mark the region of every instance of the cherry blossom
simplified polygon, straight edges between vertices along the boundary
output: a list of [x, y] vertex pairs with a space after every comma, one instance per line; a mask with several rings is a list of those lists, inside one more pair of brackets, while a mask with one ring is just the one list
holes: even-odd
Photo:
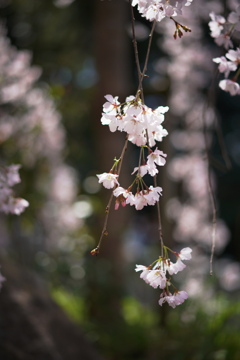
[[[144, 206], [151, 205], [151, 206], [155, 205], [157, 201], [158, 201], [162, 191], [162, 187], [154, 187], [151, 185], [148, 189], [139, 191], [134, 195], [129, 191], [121, 187], [117, 187], [113, 192], [113, 194], [117, 199], [117, 204], [122, 203], [123, 207], [126, 204], [130, 204], [131, 206], [135, 206], [136, 210], [142, 210]], [[118, 209], [119, 205], [117, 205]]]
[[129, 141], [130, 141], [138, 146], [146, 145], [148, 141], [150, 147], [154, 146], [157, 141], [161, 141], [168, 133], [161, 124], [164, 120], [164, 114], [168, 111], [168, 107], [160, 107], [154, 110], [142, 104], [141, 100], [136, 98], [132, 95], [127, 97], [121, 108], [118, 101], [118, 97], [114, 97], [111, 95], [107, 95], [108, 102], [103, 105], [103, 111], [101, 121], [102, 125], [108, 125], [111, 132], [120, 131], [127, 132]]
[[[168, 275], [176, 274], [181, 271], [185, 269], [186, 265], [182, 261], [191, 259], [191, 255], [192, 249], [188, 247], [184, 248], [178, 253], [175, 252], [165, 246], [163, 248], [165, 253], [165, 257], [161, 256], [151, 265], [147, 267], [143, 265], [136, 265], [135, 271], [137, 272], [141, 271], [140, 277], [149, 285], [155, 289], [159, 288], [163, 290], [162, 294], [160, 296], [159, 305], [162, 305], [166, 301], [170, 306], [174, 308], [178, 305], [183, 304], [184, 300], [188, 298], [188, 294], [184, 291], [177, 291], [175, 287], [172, 284], [171, 279]], [[177, 259], [176, 263], [173, 263], [168, 257], [168, 250], [175, 255]], [[173, 296], [169, 289], [172, 285], [174, 287], [174, 292]]]
[[97, 176], [99, 179], [99, 183], [102, 183], [105, 188], [109, 189], [113, 188], [117, 185], [119, 185], [118, 180], [117, 182], [118, 175], [116, 174], [109, 173], [103, 172], [105, 173], [99, 174]]
[[230, 50], [225, 54], [227, 55], [225, 55], [227, 59], [228, 59], [237, 66], [238, 65], [240, 64], [240, 48], [235, 49], [237, 50]]
[[233, 47], [233, 43], [229, 35], [227, 34], [220, 34], [219, 36], [215, 38], [215, 43], [219, 46], [224, 46], [224, 47], [227, 51], [228, 49]]
[[161, 307], [163, 303], [167, 302], [172, 308], [176, 308], [176, 306], [181, 304], [188, 298], [188, 294], [184, 291], [178, 291], [173, 294], [173, 295], [169, 292], [163, 292], [160, 297], [159, 304]]
[[191, 5], [192, 1], [193, 0], [154, 0], [156, 1], [150, 0], [133, 0], [132, 2], [132, 6], [136, 6], [137, 5], [138, 10], [142, 16], [149, 20], [150, 21], [157, 20], [159, 23], [163, 18], [167, 17], [170, 17], [182, 14], [182, 10], [183, 6], [187, 6]]
[[[218, 68], [220, 73], [224, 73], [225, 79], [219, 82], [219, 87], [223, 90], [230, 93], [232, 96], [240, 94], [239, 89], [239, 85], [237, 82], [239, 75], [240, 53], [240, 48], [235, 49], [228, 49], [233, 47], [233, 43], [231, 39], [232, 34], [234, 30], [240, 31], [240, 6], [236, 8], [236, 12], [231, 12], [228, 17], [226, 21], [222, 16], [211, 13], [210, 14], [211, 21], [209, 23], [211, 34], [215, 41], [217, 45], [222, 46], [227, 50], [230, 50], [223, 56], [212, 59], [215, 63], [219, 64]], [[227, 79], [231, 71], [236, 71], [235, 75], [231, 79]]]
[[169, 268], [168, 266], [168, 271], [170, 275], [175, 274], [176, 274], [184, 269], [187, 266], [180, 260], [182, 259], [178, 259], [176, 263], [170, 263]]
[[188, 247], [184, 248], [176, 255], [182, 260], [190, 260], [192, 257], [191, 252], [192, 254], [192, 249]]
[[228, 21], [229, 22], [235, 25], [234, 28], [235, 30], [240, 31], [240, 6], [238, 6], [236, 10], [237, 11], [234, 11], [229, 14], [227, 19]]
[[29, 206], [29, 204], [27, 200], [15, 197], [13, 192], [12, 187], [13, 186], [21, 181], [18, 170], [22, 166], [13, 164], [7, 167], [1, 167], [0, 170], [0, 210], [6, 214], [10, 214], [8, 213], [19, 215], [25, 210], [25, 208]]
[[19, 198], [10, 197], [6, 203], [2, 204], [2, 211], [6, 213], [7, 214], [9, 213], [19, 215], [25, 210], [25, 208], [29, 206], [29, 202], [27, 200]]
[[138, 271], [142, 271], [141, 275], [140, 273], [140, 278], [141, 278], [146, 282], [148, 283], [147, 277], [149, 274], [151, 270], [147, 267], [142, 265], [136, 265], [135, 271], [138, 272]]
[[117, 198], [116, 201], [115, 206], [115, 210], [117, 210], [119, 206], [120, 202], [122, 206], [125, 206], [127, 204], [134, 205], [135, 198], [133, 194], [129, 191], [125, 189], [122, 187], [118, 186], [113, 192], [113, 195]]
[[211, 36], [214, 38], [220, 37], [219, 36], [224, 28], [223, 24], [224, 25], [226, 21], [226, 20], [223, 16], [219, 15], [217, 15], [213, 12], [212, 11], [209, 15], [211, 19], [212, 20], [208, 23], [211, 32]]
[[167, 281], [166, 274], [163, 270], [159, 269], [154, 269], [156, 270], [152, 270], [148, 273], [145, 282], [147, 279], [147, 283], [155, 289], [159, 287], [160, 289], [164, 289], [166, 286]]
[[219, 83], [219, 87], [223, 90], [230, 93], [233, 96], [239, 94], [240, 94], [240, 87], [238, 83], [234, 81], [227, 79], [223, 80], [222, 79]]
[[218, 66], [219, 72], [224, 73], [225, 78], [228, 77], [228, 76], [231, 71], [235, 71], [237, 69], [237, 65], [232, 62], [233, 61], [228, 61], [225, 56], [221, 56], [223, 57], [218, 57], [213, 59], [214, 62], [220, 65]]
[[147, 159], [148, 173], [152, 176], [156, 175], [158, 172], [156, 165], [160, 166], [164, 166], [166, 162], [166, 161], [165, 157], [168, 156], [161, 151], [156, 148], [153, 152], [148, 155]]

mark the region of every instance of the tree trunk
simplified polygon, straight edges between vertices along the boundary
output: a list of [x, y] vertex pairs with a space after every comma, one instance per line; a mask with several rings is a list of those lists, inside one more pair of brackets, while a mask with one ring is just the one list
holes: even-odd
[[3, 268], [4, 275], [7, 279], [0, 293], [0, 359], [3, 360], [92, 360], [100, 360], [102, 359], [85, 338], [77, 325], [71, 322], [66, 315], [51, 298], [47, 288], [40, 278], [26, 270], [9, 262], [5, 262], [1, 261]]

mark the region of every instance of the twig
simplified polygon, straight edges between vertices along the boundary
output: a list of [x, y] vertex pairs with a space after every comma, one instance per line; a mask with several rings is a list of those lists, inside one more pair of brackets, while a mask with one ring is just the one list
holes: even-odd
[[[164, 246], [162, 230], [161, 214], [160, 205], [160, 201], [159, 201], [156, 203], [157, 207], [158, 223], [159, 238], [161, 247], [161, 255], [163, 258], [163, 252]], [[157, 187], [157, 177], [155, 174], [154, 179], [154, 186]]]
[[[109, 215], [109, 213], [113, 198], [113, 190], [112, 192], [105, 210], [105, 218], [103, 227], [99, 241], [97, 247], [91, 251], [92, 256], [93, 255], [95, 255], [99, 254], [101, 245], [103, 238], [103, 237], [108, 235], [107, 227]], [[128, 142], [128, 136], [127, 136], [121, 153], [118, 168], [117, 174], [120, 175], [123, 159], [127, 148]]]

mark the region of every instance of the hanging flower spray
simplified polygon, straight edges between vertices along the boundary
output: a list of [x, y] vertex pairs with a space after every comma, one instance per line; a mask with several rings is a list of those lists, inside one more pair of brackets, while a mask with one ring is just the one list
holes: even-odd
[[[165, 113], [169, 110], [168, 106], [160, 106], [155, 109], [149, 107], [144, 103], [143, 81], [146, 74], [153, 34], [157, 23], [166, 17], [174, 22], [176, 29], [173, 35], [175, 39], [183, 37], [183, 32], [191, 32], [189, 28], [176, 21], [173, 17], [182, 14], [182, 8], [191, 4], [191, 0], [173, 1], [133, 0], [129, 1], [131, 9], [133, 45], [138, 76], [138, 87], [135, 95], [128, 96], [123, 103], [119, 101], [118, 96], [106, 95], [106, 101], [103, 106], [103, 111], [101, 119], [101, 123], [108, 126], [111, 132], [120, 131], [126, 133], [126, 139], [120, 157], [115, 159], [112, 167], [109, 171], [97, 175], [99, 181], [106, 189], [113, 189], [106, 210], [106, 214], [103, 229], [97, 247], [91, 251], [91, 255], [97, 255], [100, 250], [102, 239], [108, 234], [107, 227], [110, 205], [115, 200], [115, 211], [121, 206], [125, 207], [127, 205], [134, 206], [136, 210], [140, 210], [147, 206], [157, 206], [160, 247], [160, 256], [150, 266], [136, 265], [135, 271], [141, 271], [140, 277], [148, 284], [154, 288], [162, 289], [159, 302], [161, 306], [165, 301], [173, 308], [181, 304], [189, 297], [185, 291], [178, 291], [172, 283], [171, 276], [183, 270], [186, 266], [183, 261], [191, 259], [191, 248], [184, 248], [178, 254], [165, 245], [163, 240], [160, 207], [159, 200], [163, 190], [157, 183], [157, 175], [160, 167], [165, 165], [167, 155], [158, 148], [158, 144], [168, 133], [163, 124], [165, 117]], [[133, 6], [136, 6], [141, 15], [153, 23], [149, 36], [149, 41], [144, 65], [141, 71], [138, 55], [137, 43], [135, 34]], [[122, 164], [129, 140], [139, 148], [139, 158], [137, 166], [133, 170], [134, 180], [127, 188], [121, 187], [120, 178]], [[148, 186], [143, 178], [147, 174], [153, 178], [152, 185]], [[172, 262], [169, 257], [170, 252], [177, 262]]]

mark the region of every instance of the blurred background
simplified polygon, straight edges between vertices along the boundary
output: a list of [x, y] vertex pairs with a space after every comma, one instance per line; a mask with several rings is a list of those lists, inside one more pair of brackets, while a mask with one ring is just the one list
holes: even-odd
[[[49, 0], [0, 0], [0, 144], [1, 164], [21, 164], [21, 183], [15, 187], [16, 194], [28, 200], [30, 205], [21, 216], [0, 214], [1, 233], [0, 241], [1, 272], [6, 279], [0, 294], [0, 352], [2, 360], [33, 359], [89, 359], [128, 360], [132, 359], [207, 360], [238, 360], [240, 356], [240, 300], [239, 296], [240, 282], [240, 149], [239, 145], [240, 125], [240, 96], [233, 97], [218, 88], [219, 76], [212, 58], [224, 55], [224, 50], [216, 45], [209, 34], [208, 24], [210, 11], [226, 16], [238, 6], [238, 0], [219, 1], [195, 0], [191, 6], [184, 9], [184, 16], [178, 20], [193, 31], [174, 41], [174, 23], [166, 18], [159, 24], [154, 35], [147, 73], [148, 77], [144, 80], [145, 102], [149, 107], [170, 106], [163, 125], [170, 133], [158, 147], [167, 154], [167, 165], [160, 169], [158, 183], [163, 189], [161, 203], [164, 242], [177, 251], [186, 246], [193, 248], [193, 258], [175, 283], [178, 288], [189, 292], [189, 299], [176, 309], [158, 306], [159, 292], [146, 285], [134, 271], [135, 264], [150, 265], [160, 254], [157, 217], [155, 206], [138, 212], [128, 207], [110, 211], [108, 233], [99, 256], [93, 258], [89, 253], [97, 244], [103, 226], [105, 209], [110, 193], [99, 185], [96, 175], [110, 170], [115, 156], [119, 158], [124, 142], [124, 134], [111, 132], [100, 123], [104, 94], [119, 96], [120, 102], [137, 90], [137, 75], [131, 37], [130, 7], [127, 0]], [[65, 323], [55, 321], [61, 317], [60, 313], [52, 321], [53, 331], [41, 330], [37, 318], [52, 318], [54, 310], [46, 301], [54, 301], [66, 314], [76, 333], [81, 332], [86, 342], [80, 343]], [[208, 158], [210, 163], [210, 174], [217, 205], [217, 233], [212, 277], [209, 273], [212, 235], [212, 209], [208, 186]], [[140, 64], [144, 63], [151, 24], [135, 12]], [[127, 187], [131, 182], [131, 172], [138, 160], [137, 148], [129, 144], [122, 175], [122, 184]], [[29, 334], [23, 325], [25, 318], [43, 340], [40, 352], [37, 345], [29, 347]], [[53, 341], [57, 328], [63, 343]], [[79, 346], [80, 352], [60, 353]], [[235, 37], [235, 44], [239, 46], [239, 37]], [[206, 156], [205, 139], [209, 149]]]

